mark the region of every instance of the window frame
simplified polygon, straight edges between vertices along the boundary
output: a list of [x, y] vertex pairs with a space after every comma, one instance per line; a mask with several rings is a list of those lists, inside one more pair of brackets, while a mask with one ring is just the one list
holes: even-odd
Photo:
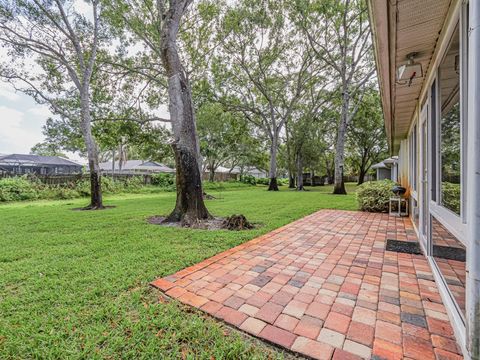
[[[466, 11], [463, 5], [462, 10], [455, 26], [458, 27], [460, 63], [461, 67], [459, 77], [460, 103], [460, 152], [460, 185], [461, 189], [460, 200], [461, 204], [460, 215], [459, 215], [442, 205], [441, 190], [441, 169], [442, 165], [441, 160], [441, 114], [440, 67], [451, 45], [446, 47], [442, 56], [433, 81], [431, 86], [430, 97], [431, 105], [432, 110], [429, 117], [429, 128], [428, 135], [432, 150], [429, 157], [429, 175], [430, 188], [429, 211], [436, 219], [466, 246], [466, 196], [465, 192], [466, 186], [466, 137], [467, 131], [466, 127], [467, 103], [467, 75], [466, 70], [467, 66], [467, 50], [464, 45], [468, 43], [468, 30], [465, 26], [465, 21]], [[449, 45], [453, 38], [454, 34], [452, 34], [449, 40]]]

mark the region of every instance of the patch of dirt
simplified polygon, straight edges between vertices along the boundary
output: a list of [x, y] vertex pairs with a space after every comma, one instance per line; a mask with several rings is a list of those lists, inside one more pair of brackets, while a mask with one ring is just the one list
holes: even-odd
[[184, 228], [198, 229], [205, 230], [249, 230], [255, 228], [254, 224], [249, 223], [243, 215], [233, 215], [226, 218], [218, 217], [214, 217], [210, 219], [202, 220], [199, 221], [193, 225], [187, 227], [180, 222], [165, 222], [166, 216], [152, 216], [147, 219], [148, 223], [156, 225], [171, 227]]

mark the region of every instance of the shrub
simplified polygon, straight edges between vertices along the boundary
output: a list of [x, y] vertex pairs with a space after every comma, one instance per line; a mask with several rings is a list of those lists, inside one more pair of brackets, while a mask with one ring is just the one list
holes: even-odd
[[256, 178], [256, 183], [262, 185], [269, 185], [270, 181], [270, 179], [268, 178], [258, 178], [257, 180]]
[[164, 188], [168, 188], [174, 185], [175, 185], [175, 176], [174, 174], [166, 173], [160, 173], [156, 174], [153, 174], [151, 178], [151, 182], [153, 186], [154, 185], [159, 186]]
[[[263, 185], [267, 185], [267, 187], [270, 183], [270, 178], [258, 178], [257, 180], [257, 184]], [[277, 178], [277, 185], [279, 186], [283, 186], [288, 185], [289, 180], [287, 179], [289, 178]]]
[[460, 184], [447, 182], [442, 182], [442, 190], [441, 188], [442, 196], [442, 201], [443, 205], [454, 212], [458, 214], [460, 213], [460, 203], [461, 193]]
[[54, 191], [51, 199], [72, 199], [76, 198], [81, 197], [81, 194], [76, 190], [71, 188], [58, 186]]
[[[110, 176], [101, 176], [102, 192], [105, 193], [109, 193], [113, 194], [115, 193], [119, 193], [125, 190], [126, 186], [125, 184], [129, 179], [125, 181], [119, 180], [118, 179], [114, 181]], [[79, 192], [80, 196], [90, 196], [90, 192], [91, 186], [89, 177], [77, 182], [75, 186], [75, 190]]]
[[393, 195], [392, 188], [395, 184], [395, 182], [388, 180], [383, 180], [381, 181], [374, 181], [365, 183], [359, 186], [356, 193], [357, 200], [360, 210], [364, 211], [373, 212], [384, 212], [388, 211], [389, 198]]
[[144, 185], [144, 182], [142, 177], [138, 176], [134, 176], [135, 177], [127, 178], [124, 184], [125, 189], [130, 191], [137, 190], [141, 189]]
[[8, 178], [0, 179], [0, 201], [10, 201], [29, 200], [38, 198], [38, 192], [36, 188], [36, 183], [29, 181], [24, 177], [16, 177], [14, 178]]
[[257, 180], [254, 176], [247, 174], [245, 175], [241, 175], [240, 180], [240, 182], [251, 185], [255, 185], [257, 184]]
[[276, 180], [278, 181], [277, 182], [278, 186], [284, 186], [289, 184], [289, 179], [287, 178], [281, 178]]
[[[91, 186], [90, 184], [90, 180], [86, 179], [85, 179], [77, 182], [75, 186], [76, 190], [79, 192], [80, 196], [87, 197], [85, 196], [90, 196], [90, 190]], [[105, 177], [102, 177], [102, 183], [104, 178]]]

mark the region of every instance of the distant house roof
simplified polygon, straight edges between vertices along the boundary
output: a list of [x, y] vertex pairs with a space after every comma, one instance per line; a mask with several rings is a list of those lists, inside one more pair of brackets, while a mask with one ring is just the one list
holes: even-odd
[[[158, 172], [162, 172], [171, 173], [175, 172], [175, 170], [163, 164], [152, 161], [136, 160], [127, 160], [126, 162], [122, 162], [121, 167], [122, 171], [137, 171]], [[112, 162], [110, 161], [108, 162], [104, 162], [99, 164], [100, 169], [104, 171], [112, 171]], [[115, 160], [115, 170], [120, 170], [119, 162]]]
[[382, 168], [389, 169], [391, 168], [391, 165], [398, 162], [398, 156], [394, 156], [383, 160], [383, 161], [373, 165], [372, 166], [371, 168], [374, 169]]
[[239, 174], [240, 172], [239, 170], [234, 167], [233, 169], [224, 167], [223, 166], [219, 166], [216, 170], [217, 173], [224, 173]]
[[0, 155], [0, 165], [29, 166], [74, 166], [81, 167], [81, 165], [77, 163], [61, 157], [55, 156], [45, 156], [25, 154], [9, 154], [5, 155]]

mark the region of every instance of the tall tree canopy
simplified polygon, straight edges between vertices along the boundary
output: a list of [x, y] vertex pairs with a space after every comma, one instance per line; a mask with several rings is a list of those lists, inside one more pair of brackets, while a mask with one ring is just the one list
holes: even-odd
[[224, 13], [219, 36], [222, 40], [216, 52], [215, 62], [212, 66], [219, 96], [229, 109], [241, 112], [254, 126], [258, 127], [267, 138], [270, 144], [270, 166], [269, 173], [270, 181], [269, 190], [278, 190], [277, 181], [277, 153], [281, 134], [287, 121], [298, 104], [304, 96], [315, 72], [313, 59], [307, 42], [301, 35], [298, 28], [291, 22], [287, 9], [288, 1], [265, 0], [259, 1], [239, 0]]
[[88, 3], [89, 13], [83, 13], [76, 9], [74, 1], [54, 1], [42, 0], [28, 1], [12, 0], [0, 2], [0, 41], [7, 49], [8, 56], [0, 63], [0, 76], [11, 84], [18, 90], [33, 97], [38, 103], [47, 105], [53, 113], [65, 119], [75, 122], [83, 137], [89, 165], [91, 184], [91, 199], [88, 209], [102, 209], [103, 206], [97, 144], [92, 134], [92, 110], [93, 112], [91, 85], [99, 51], [108, 40], [108, 32], [102, 20], [102, 6], [98, 0], [93, 0]]
[[387, 150], [387, 144], [380, 98], [377, 89], [371, 88], [366, 91], [362, 101], [359, 106], [358, 110], [350, 123], [347, 133], [347, 150], [348, 158], [353, 168], [352, 170], [357, 173], [359, 186], [364, 182], [365, 177], [373, 164], [380, 161], [388, 155]]
[[335, 173], [334, 194], [346, 194], [343, 177], [345, 162], [345, 145], [348, 127], [358, 108], [363, 99], [363, 95], [375, 73], [375, 64], [373, 60], [373, 48], [367, 6], [365, 0], [297, 0], [296, 9], [298, 24], [304, 29], [304, 35], [308, 40], [317, 58], [321, 59], [328, 67], [333, 77], [337, 79], [337, 83], [340, 99], [340, 117], [338, 121], [335, 154]]

